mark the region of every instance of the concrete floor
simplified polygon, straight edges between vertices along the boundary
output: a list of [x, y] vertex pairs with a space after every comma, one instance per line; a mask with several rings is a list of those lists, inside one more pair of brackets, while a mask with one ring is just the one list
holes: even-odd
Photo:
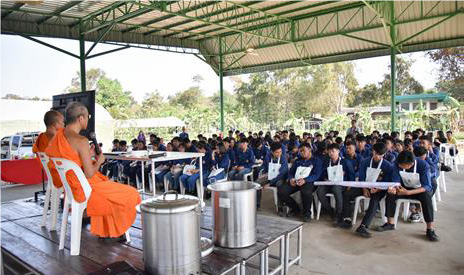
[[[303, 250], [302, 265], [290, 267], [290, 274], [433, 274], [464, 274], [464, 165], [460, 165], [460, 174], [453, 172], [446, 173], [447, 193], [442, 193], [442, 201], [438, 203], [438, 212], [435, 212], [436, 232], [440, 238], [440, 242], [432, 243], [425, 239], [425, 223], [414, 224], [406, 223], [400, 220], [395, 231], [381, 233], [372, 231], [373, 235], [372, 239], [364, 239], [355, 235], [354, 230], [344, 230], [333, 227], [328, 219], [322, 216], [320, 221], [313, 220], [310, 224], [304, 224], [303, 235]], [[6, 186], [2, 184], [1, 192], [2, 202], [24, 198], [31, 198], [35, 191], [42, 190], [40, 185], [28, 185]], [[262, 207], [260, 214], [276, 216], [271, 192], [264, 190]], [[381, 219], [375, 219], [372, 228], [381, 224]], [[274, 246], [270, 251], [277, 254], [277, 250]], [[358, 218], [358, 225], [362, 218], [362, 214]], [[294, 239], [291, 247], [296, 247]], [[271, 260], [271, 265], [275, 264]]]
[[[354, 233], [355, 227], [351, 230], [346, 230], [333, 227], [330, 220], [323, 217], [318, 221], [314, 220], [309, 224], [305, 224], [303, 230], [303, 258], [301, 266], [292, 266], [289, 274], [420, 274], [464, 274], [464, 165], [461, 165], [459, 174], [455, 172], [446, 173], [447, 193], [442, 193], [442, 201], [438, 203], [438, 210], [435, 214], [435, 229], [441, 241], [435, 243], [429, 242], [425, 237], [425, 223], [411, 224], [400, 220], [395, 231], [381, 233], [371, 230], [373, 236], [369, 239], [360, 238]], [[265, 191], [263, 208], [260, 212], [264, 214], [275, 215], [271, 191]], [[376, 218], [373, 223], [372, 228], [382, 224], [381, 218]], [[358, 226], [361, 221], [362, 214], [358, 218]]]

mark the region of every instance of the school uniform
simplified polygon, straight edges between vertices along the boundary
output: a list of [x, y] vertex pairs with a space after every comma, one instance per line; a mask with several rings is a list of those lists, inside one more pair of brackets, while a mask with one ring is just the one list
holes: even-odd
[[433, 207], [432, 203], [433, 189], [429, 164], [425, 161], [419, 158], [415, 158], [413, 167], [407, 170], [402, 169], [396, 164], [394, 165], [393, 172], [393, 177], [397, 178], [405, 189], [412, 190], [419, 188], [424, 188], [425, 192], [412, 195], [401, 195], [387, 194], [386, 199], [386, 216], [389, 218], [394, 218], [396, 207], [396, 199], [403, 198], [419, 200], [421, 203], [424, 219], [426, 223], [431, 223], [434, 219]]
[[311, 170], [308, 176], [304, 178], [305, 182], [302, 186], [291, 186], [288, 182], [277, 187], [278, 189], [278, 199], [292, 209], [292, 211], [296, 213], [300, 211], [300, 209], [298, 205], [293, 198], [289, 196], [297, 191], [301, 191], [301, 196], [303, 207], [303, 214], [309, 218], [311, 214], [312, 195], [314, 188], [314, 182], [319, 180], [321, 178], [323, 171], [323, 163], [318, 157], [313, 156], [308, 160], [306, 160], [301, 158], [297, 159], [290, 169], [288, 177], [290, 179], [294, 179], [298, 171], [298, 176], [302, 175], [301, 171], [307, 169], [311, 166]]
[[[324, 165], [324, 170], [322, 180], [335, 181], [355, 181], [355, 172], [353, 167], [350, 161], [346, 159], [339, 157], [337, 161], [333, 162], [330, 158]], [[335, 209], [334, 213], [338, 218], [341, 221], [343, 203], [343, 192], [345, 191], [346, 187], [339, 185], [323, 185], [318, 187], [317, 192], [318, 198], [321, 203], [322, 207], [330, 212], [333, 212], [326, 193], [333, 193], [335, 200]]]
[[[361, 161], [359, 172], [359, 181], [378, 182], [391, 182], [395, 180], [392, 178], [393, 170], [393, 166], [388, 160], [382, 159], [378, 162], [373, 161], [375, 160], [371, 157]], [[386, 196], [386, 190], [380, 190], [370, 195], [370, 200], [368, 209], [361, 223], [368, 228], [372, 221], [380, 205], [380, 201]], [[363, 195], [362, 188], [350, 188], [350, 191], [345, 192], [344, 197], [343, 217], [346, 218], [350, 217], [353, 211], [351, 207], [350, 202], [359, 196]]]
[[255, 157], [252, 150], [249, 147], [244, 153], [241, 149], [236, 152], [236, 160], [234, 164], [234, 166], [240, 167], [241, 166], [245, 168], [239, 171], [237, 170], [231, 170], [229, 173], [229, 179], [232, 180], [243, 180], [244, 175], [250, 173], [253, 165], [255, 162]]
[[[212, 167], [212, 155], [211, 157], [212, 152], [208, 150], [202, 158], [202, 171], [197, 172], [191, 175], [186, 174], [182, 174], [179, 178], [180, 183], [185, 187], [186, 191], [191, 192], [195, 191], [196, 186], [196, 182], [198, 178], [199, 180], [200, 174], [200, 172], [204, 173], [203, 174], [203, 186], [207, 186], [207, 182], [208, 176]], [[200, 169], [200, 164], [199, 157], [196, 161], [195, 165], [195, 169], [198, 170]]]
[[255, 148], [253, 148], [253, 152], [256, 160], [264, 160], [264, 159], [270, 151], [267, 147], [263, 145], [261, 149]]
[[349, 155], [345, 154], [344, 158], [352, 163], [350, 164], [352, 165], [355, 172], [355, 178], [359, 178], [359, 168], [360, 164], [363, 159], [360, 155], [355, 153], [354, 156], [355, 157], [350, 157]]
[[173, 160], [172, 162], [172, 166], [178, 171], [169, 171], [165, 176], [168, 181], [169, 181], [171, 188], [175, 190], [179, 190], [180, 185], [179, 181], [179, 177], [182, 175], [183, 171], [184, 170], [176, 168], [177, 164], [178, 165], [182, 168], [184, 165], [192, 163], [190, 159], [182, 159], [180, 160]]
[[212, 174], [214, 170], [209, 173], [208, 176], [208, 182], [209, 184], [212, 180], [213, 177], [216, 180], [221, 180], [227, 177], [227, 171], [231, 164], [231, 162], [227, 153], [223, 154], [225, 155], [216, 155], [214, 160], [212, 160], [213, 169], [222, 169], [222, 172], [219, 173], [214, 175]]
[[372, 156], [372, 152], [369, 148], [368, 150], [367, 144], [364, 149], [364, 150], [360, 151], [362, 150], [357, 149], [356, 152], [356, 153], [360, 155], [363, 159], [368, 158]]
[[387, 151], [384, 156], [384, 159], [388, 160], [390, 163], [394, 163], [396, 159], [396, 155], [394, 151]]
[[[286, 158], [283, 153], [280, 158], [274, 158], [273, 154], [270, 151], [266, 156], [260, 169], [265, 177], [259, 178], [258, 177], [257, 182], [262, 186], [269, 184], [271, 186], [276, 187], [282, 185], [287, 180], [288, 172], [288, 163]], [[257, 193], [257, 199], [258, 209], [260, 206], [262, 194], [261, 188]]]
[[189, 137], [188, 133], [184, 132], [182, 132], [179, 134], [179, 138], [182, 140], [188, 139]]

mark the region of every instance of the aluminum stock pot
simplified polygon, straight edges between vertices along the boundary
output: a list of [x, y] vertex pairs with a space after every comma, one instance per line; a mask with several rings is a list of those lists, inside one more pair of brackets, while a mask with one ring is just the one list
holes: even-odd
[[227, 181], [223, 182], [218, 182], [208, 185], [208, 189], [212, 191], [212, 195], [213, 235], [214, 244], [222, 247], [233, 248], [239, 248], [251, 246], [256, 243], [256, 224], [257, 190], [261, 188], [259, 184], [247, 181]]
[[165, 275], [170, 274], [177, 275], [184, 274], [188, 275], [201, 273], [200, 217], [200, 212], [199, 201], [197, 197], [176, 194], [178, 193], [174, 191], [168, 191], [161, 196], [142, 202], [140, 209], [142, 216], [143, 246], [143, 255], [145, 270], [148, 274], [160, 274]]

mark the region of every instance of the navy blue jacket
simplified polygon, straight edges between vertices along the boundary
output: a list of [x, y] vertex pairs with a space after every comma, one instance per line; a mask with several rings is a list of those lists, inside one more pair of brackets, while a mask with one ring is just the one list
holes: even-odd
[[226, 173], [229, 167], [230, 163], [229, 155], [226, 152], [225, 154], [221, 156], [222, 155], [215, 155], [215, 159], [211, 161], [213, 166], [218, 166], [218, 168], [223, 168]]
[[[419, 158], [415, 158], [415, 159], [417, 163], [416, 174], [417, 172], [420, 176], [420, 182], [422, 187], [429, 193], [432, 189], [430, 170], [430, 168], [427, 162]], [[404, 170], [399, 167], [397, 163], [394, 166], [393, 176], [394, 180], [396, 178], [400, 180], [401, 184], [405, 187], [400, 175], [399, 172]], [[404, 172], [413, 172], [414, 170], [414, 166], [410, 168]]]
[[246, 148], [248, 149], [244, 152], [242, 150], [238, 150], [237, 152], [236, 159], [234, 166], [243, 166], [243, 167], [251, 169], [253, 165], [255, 162], [255, 157], [252, 150], [250, 148]]
[[253, 152], [254, 154], [256, 159], [263, 160], [270, 151], [267, 147], [263, 145], [261, 149], [253, 148]]
[[[377, 182], [395, 182], [392, 177], [393, 169], [393, 168], [392, 164], [388, 161], [384, 159], [383, 158], [382, 164], [380, 168], [381, 172], [377, 180]], [[359, 181], [365, 181], [366, 179], [367, 168], [371, 165], [370, 164], [372, 157], [370, 157], [362, 160], [360, 164], [358, 174], [359, 172]], [[372, 164], [372, 168], [379, 168], [378, 166], [380, 162], [375, 162], [373, 159]], [[396, 180], [397, 183], [400, 180]]]
[[305, 160], [301, 158], [297, 159], [293, 165], [292, 166], [289, 172], [289, 179], [291, 179], [295, 178], [295, 174], [298, 167], [302, 166], [306, 167], [313, 166], [313, 167], [310, 174], [306, 179], [305, 177], [305, 183], [311, 183], [320, 180], [324, 170], [323, 163], [320, 159], [314, 156], [312, 156], [309, 160]]
[[[277, 177], [270, 181], [270, 185], [273, 186], [280, 180], [286, 181], [288, 174], [288, 163], [286, 158], [284, 154], [281, 155], [280, 162], [281, 166], [279, 170], [279, 174]], [[274, 158], [271, 152], [269, 152], [264, 159], [263, 163], [261, 167], [263, 173], [268, 173], [269, 167], [269, 163], [277, 163], [278, 161], [279, 160]]]
[[[343, 158], [340, 160], [340, 165], [342, 165], [344, 176], [343, 180], [346, 181], [355, 181], [355, 172], [350, 160]], [[338, 165], [338, 160], [334, 164], [330, 159], [324, 163], [324, 172], [322, 178], [324, 180], [328, 180], [328, 176], [327, 167], [328, 169], [330, 162], [333, 166]]]

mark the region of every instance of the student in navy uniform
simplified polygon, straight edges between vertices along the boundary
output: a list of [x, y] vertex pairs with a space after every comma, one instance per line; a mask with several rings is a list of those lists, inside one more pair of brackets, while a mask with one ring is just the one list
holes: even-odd
[[401, 180], [401, 186], [389, 188], [387, 193], [386, 202], [386, 215], [388, 219], [387, 223], [386, 223], [377, 229], [382, 232], [395, 229], [394, 220], [397, 199], [403, 198], [419, 200], [421, 202], [425, 223], [426, 221], [426, 236], [429, 241], [439, 241], [438, 237], [433, 229], [434, 212], [432, 202], [432, 197], [433, 189], [431, 181], [429, 164], [420, 158], [415, 158], [413, 152], [405, 151], [398, 155], [397, 162], [394, 166], [393, 177]]
[[216, 171], [214, 176], [210, 174], [208, 176], [208, 181], [210, 182], [212, 177], [216, 180], [220, 180], [226, 178], [227, 174], [227, 172], [231, 164], [230, 158], [224, 143], [220, 142], [214, 149], [211, 156], [212, 157], [212, 161], [213, 169], [220, 169], [223, 171], [217, 174]]
[[355, 143], [349, 141], [345, 143], [345, 151], [344, 158], [351, 162], [352, 165], [355, 172], [355, 178], [359, 178], [359, 168], [360, 164], [363, 159], [361, 156], [356, 153], [356, 147]]
[[286, 155], [287, 157], [287, 161], [292, 164], [293, 164], [298, 157], [298, 146], [292, 142], [290, 142], [288, 147], [288, 151]]
[[297, 216], [300, 212], [300, 208], [293, 198], [290, 197], [290, 195], [300, 190], [303, 207], [303, 219], [306, 223], [311, 221], [311, 213], [312, 195], [314, 188], [314, 182], [319, 180], [323, 172], [323, 164], [320, 159], [312, 155], [311, 150], [311, 146], [307, 143], [300, 144], [300, 158], [295, 161], [289, 172], [289, 182], [282, 185], [278, 186], [278, 197], [286, 206], [290, 208], [290, 213]]
[[394, 150], [393, 145], [393, 139], [390, 137], [385, 137], [383, 140], [384, 144], [385, 143], [387, 150], [387, 151], [383, 157], [391, 163], [392, 163], [395, 161], [397, 154]]
[[198, 152], [197, 149], [188, 138], [184, 138], [186, 139], [183, 139], [183, 142], [185, 146], [185, 152], [195, 153]]
[[[383, 158], [386, 151], [386, 147], [384, 143], [377, 143], [373, 145], [373, 153], [372, 157], [366, 158], [361, 162], [359, 170], [359, 181], [376, 182], [392, 182], [392, 177], [393, 169], [392, 164]], [[352, 212], [351, 208], [347, 205], [349, 201], [353, 200], [360, 195], [370, 198], [369, 207], [360, 225], [356, 230], [356, 233], [363, 237], [367, 238], [371, 237], [371, 233], [367, 230], [369, 227], [380, 205], [380, 201], [386, 196], [386, 190], [383, 190], [375, 188], [364, 188], [362, 189], [353, 189], [349, 192], [345, 192], [345, 196], [344, 198], [347, 203], [344, 208], [344, 215], [345, 221], [350, 217]], [[351, 222], [344, 222], [342, 228], [351, 228]]]
[[[335, 182], [340, 181], [355, 181], [355, 171], [350, 161], [340, 157], [340, 153], [338, 145], [339, 144], [333, 143], [328, 145], [328, 154], [330, 158], [324, 165], [324, 171], [321, 180], [326, 181], [331, 181]], [[339, 185], [321, 185], [323, 186], [318, 186], [317, 193], [318, 198], [321, 203], [323, 209], [335, 219], [335, 224], [336, 226], [342, 222], [343, 192], [345, 191], [346, 187]], [[327, 196], [328, 193], [333, 193], [335, 200], [335, 209], [332, 209]]]
[[356, 136], [357, 150], [357, 154], [359, 154], [363, 159], [365, 158], [369, 158], [372, 154], [372, 153], [366, 145], [366, 138], [363, 136], [358, 136], [357, 138]]
[[269, 152], [269, 150], [265, 145], [264, 147], [263, 143], [261, 139], [254, 139], [252, 143], [253, 152], [256, 160], [264, 160], [264, 159]]
[[182, 127], [182, 131], [179, 135], [179, 138], [182, 140], [188, 139], [189, 137], [188, 133], [186, 131], [186, 127]]
[[[196, 182], [198, 178], [199, 180], [200, 174], [200, 162], [198, 157], [195, 164], [195, 169], [186, 172], [192, 173], [190, 174], [184, 174], [179, 177], [179, 181], [185, 187], [186, 191], [190, 193], [194, 192], [196, 186]], [[206, 144], [200, 143], [197, 146], [197, 152], [206, 154], [202, 158], [203, 186], [207, 186], [207, 182], [208, 176], [212, 167], [212, 162], [211, 151], [207, 150]]]
[[240, 140], [239, 149], [236, 153], [236, 160], [233, 167], [229, 173], [229, 180], [243, 180], [245, 174], [250, 173], [253, 165], [255, 161], [255, 158], [252, 150], [248, 146], [248, 141], [245, 137]]
[[[281, 144], [277, 142], [271, 143], [271, 149], [265, 158], [261, 167], [261, 177], [258, 178], [257, 181], [262, 187], [269, 185], [275, 187], [282, 185], [286, 181], [288, 174], [288, 165], [287, 160], [284, 154], [282, 154]], [[260, 207], [262, 191], [261, 188], [258, 193], [257, 201], [258, 199], [258, 208]]]
[[[171, 188], [169, 189], [179, 190], [180, 185], [179, 181], [179, 177], [182, 175], [183, 171], [183, 166], [192, 162], [191, 161], [190, 159], [182, 159], [180, 160], [173, 160], [172, 163], [171, 169], [165, 176], [168, 181], [169, 181]], [[178, 146], [178, 152], [185, 152], [185, 145], [181, 143]]]
[[[230, 161], [230, 167], [234, 166], [235, 160], [235, 153], [233, 149], [232, 142], [233, 142], [233, 138], [225, 138], [223, 141], [223, 143]], [[229, 172], [227, 169], [226, 174]]]

